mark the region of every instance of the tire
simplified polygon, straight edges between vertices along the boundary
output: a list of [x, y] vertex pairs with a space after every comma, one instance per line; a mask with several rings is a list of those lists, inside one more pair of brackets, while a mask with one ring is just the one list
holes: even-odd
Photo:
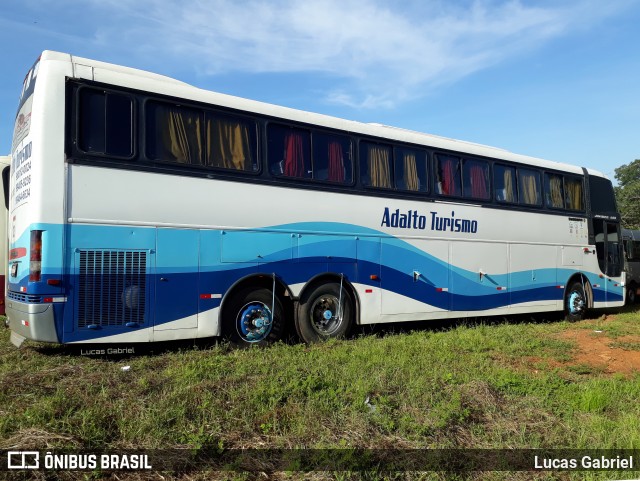
[[582, 283], [577, 281], [572, 283], [566, 293], [564, 304], [565, 304], [565, 317], [567, 321], [575, 322], [584, 319], [587, 311], [587, 298]]
[[[231, 297], [223, 319], [223, 334], [232, 344], [238, 347], [265, 346], [272, 344], [282, 339], [284, 331], [284, 309], [278, 295], [274, 298], [271, 290], [264, 288], [249, 288], [236, 293]], [[272, 315], [272, 304], [274, 315]]]
[[346, 336], [350, 330], [353, 323], [354, 312], [352, 299], [345, 288], [336, 283], [328, 283], [316, 286], [305, 293], [301, 299], [298, 308], [298, 314], [296, 318], [296, 330], [303, 341], [307, 343], [313, 343], [335, 338], [341, 338]]
[[635, 284], [631, 284], [631, 285], [627, 287], [627, 293], [626, 304], [628, 305], [632, 305], [636, 303], [637, 301], [636, 291], [637, 287]]

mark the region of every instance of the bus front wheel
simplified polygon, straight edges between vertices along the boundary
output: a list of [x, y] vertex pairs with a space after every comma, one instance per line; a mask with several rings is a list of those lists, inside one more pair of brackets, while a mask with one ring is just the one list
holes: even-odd
[[566, 320], [573, 322], [581, 320], [584, 318], [587, 310], [587, 299], [584, 287], [581, 282], [575, 281], [570, 285], [565, 298], [565, 308]]
[[298, 333], [304, 342], [312, 343], [335, 338], [341, 338], [347, 335], [353, 323], [353, 301], [345, 288], [336, 283], [327, 283], [316, 286], [303, 295], [298, 306], [298, 315], [296, 319], [296, 327]]
[[223, 333], [230, 342], [238, 347], [263, 346], [275, 343], [282, 338], [284, 330], [284, 310], [278, 295], [273, 293], [270, 289], [262, 288], [247, 288], [233, 295], [231, 299], [223, 321]]
[[627, 298], [626, 303], [630, 305], [635, 304], [637, 300], [636, 292], [637, 288], [636, 284], [632, 283], [627, 289]]

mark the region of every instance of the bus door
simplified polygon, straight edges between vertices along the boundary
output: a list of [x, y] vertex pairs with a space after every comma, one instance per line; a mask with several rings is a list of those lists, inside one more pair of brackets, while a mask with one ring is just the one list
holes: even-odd
[[156, 295], [154, 331], [162, 331], [197, 327], [199, 255], [199, 231], [180, 229], [170, 229], [158, 228], [157, 233], [156, 274]]
[[594, 229], [596, 250], [599, 266], [606, 279], [604, 286], [606, 294], [606, 302], [620, 301], [621, 288], [615, 278], [620, 278], [622, 271], [622, 260], [621, 249], [622, 245], [620, 240], [619, 227], [617, 223], [596, 219], [594, 221]]

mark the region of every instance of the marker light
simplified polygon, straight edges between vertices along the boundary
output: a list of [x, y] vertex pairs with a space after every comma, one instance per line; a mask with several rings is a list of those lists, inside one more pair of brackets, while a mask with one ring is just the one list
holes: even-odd
[[39, 282], [41, 278], [42, 243], [42, 230], [32, 230], [30, 236], [30, 261], [29, 282]]

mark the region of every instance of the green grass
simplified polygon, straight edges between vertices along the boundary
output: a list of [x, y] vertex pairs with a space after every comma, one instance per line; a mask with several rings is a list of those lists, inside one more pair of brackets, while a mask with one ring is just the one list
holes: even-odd
[[[82, 357], [63, 347], [28, 344], [18, 351], [9, 342], [9, 331], [0, 330], [0, 450], [10, 447], [94, 449], [163, 448], [179, 447], [204, 448], [505, 448], [640, 449], [640, 375], [608, 375], [586, 364], [571, 365], [574, 344], [557, 338], [566, 329], [601, 329], [611, 338], [640, 335], [640, 314], [632, 309], [617, 315], [574, 324], [551, 322], [462, 325], [446, 330], [421, 329], [405, 333], [363, 336], [311, 346], [280, 344], [267, 349], [230, 350], [226, 345], [177, 349], [158, 354], [145, 354], [122, 359]], [[635, 473], [540, 473], [536, 479], [622, 479]], [[310, 474], [308, 479], [400, 479], [390, 475], [346, 473]], [[476, 478], [480, 479], [530, 479], [531, 473], [496, 473]], [[402, 479], [450, 479], [449, 475], [402, 473]], [[219, 479], [255, 479], [247, 474], [227, 472]], [[298, 479], [294, 474], [280, 473], [281, 479]]]

